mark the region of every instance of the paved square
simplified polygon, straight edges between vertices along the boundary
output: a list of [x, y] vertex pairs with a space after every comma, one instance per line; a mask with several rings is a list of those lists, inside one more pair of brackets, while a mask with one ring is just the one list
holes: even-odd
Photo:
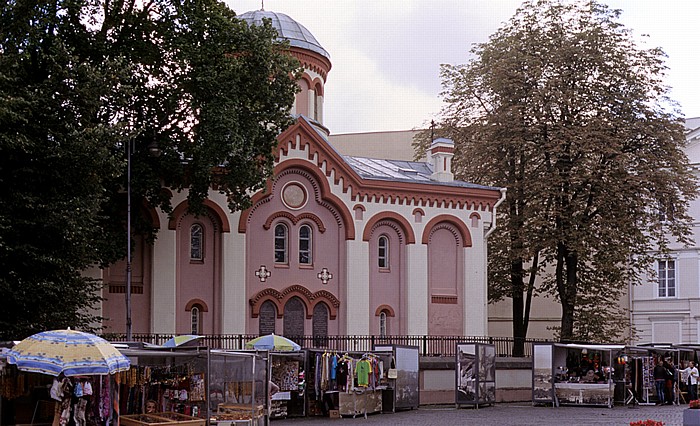
[[476, 425], [480, 426], [493, 425], [533, 425], [612, 425], [629, 426], [630, 422], [649, 419], [663, 422], [665, 426], [682, 426], [683, 411], [688, 406], [641, 406], [632, 408], [625, 406], [617, 406], [611, 409], [594, 407], [562, 407], [556, 408], [541, 406], [534, 407], [526, 402], [517, 404], [497, 404], [492, 407], [483, 407], [478, 409], [468, 408], [457, 409], [450, 406], [425, 406], [415, 410], [403, 411], [392, 414], [378, 414], [368, 415], [366, 421], [362, 416], [333, 419], [318, 417], [272, 420], [272, 426], [289, 426], [330, 424], [343, 425], [395, 425], [438, 426]]

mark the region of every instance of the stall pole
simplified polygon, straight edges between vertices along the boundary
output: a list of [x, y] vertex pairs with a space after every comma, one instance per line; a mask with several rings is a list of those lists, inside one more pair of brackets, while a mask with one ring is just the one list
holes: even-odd
[[205, 397], [206, 399], [207, 415], [206, 424], [209, 425], [212, 416], [210, 400], [211, 396], [210, 390], [210, 386], [211, 376], [210, 378], [211, 370], [211, 360], [210, 351], [211, 351], [209, 347], [207, 347], [207, 370], [205, 388], [206, 393]]

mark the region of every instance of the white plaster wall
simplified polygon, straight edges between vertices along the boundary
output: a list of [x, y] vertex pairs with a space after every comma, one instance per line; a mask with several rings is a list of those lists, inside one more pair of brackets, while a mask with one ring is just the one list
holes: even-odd
[[245, 296], [246, 292], [245, 277], [246, 264], [244, 255], [246, 248], [246, 235], [237, 232], [238, 217], [236, 217], [235, 222], [231, 222], [231, 233], [223, 233], [222, 244], [223, 249], [222, 276], [222, 329], [223, 334], [245, 334], [248, 317], [248, 304]]
[[406, 304], [407, 308], [407, 312], [405, 316], [407, 320], [406, 329], [406, 334], [411, 335], [427, 335], [428, 331], [428, 298], [427, 245], [418, 243], [406, 246], [406, 285], [407, 299]]
[[176, 261], [177, 257], [176, 244], [176, 231], [167, 229], [168, 217], [162, 213], [160, 219], [163, 225], [155, 241], [153, 251], [154, 255], [153, 264], [153, 283], [151, 329], [152, 333], [165, 334], [174, 334], [176, 329]]
[[369, 252], [368, 244], [364, 242], [359, 238], [352, 241], [346, 241], [347, 265], [345, 278], [347, 283], [344, 307], [345, 308], [347, 329], [345, 334], [352, 335], [366, 335], [370, 334], [369, 325], [370, 314], [369, 301], [369, 262], [368, 258]]
[[486, 270], [487, 266], [485, 255], [485, 248], [483, 238], [479, 238], [484, 234], [482, 230], [472, 228], [470, 231], [472, 235], [472, 247], [467, 247], [463, 251], [465, 270], [463, 279], [464, 293], [464, 335], [469, 336], [484, 336], [488, 332], [487, 295]]

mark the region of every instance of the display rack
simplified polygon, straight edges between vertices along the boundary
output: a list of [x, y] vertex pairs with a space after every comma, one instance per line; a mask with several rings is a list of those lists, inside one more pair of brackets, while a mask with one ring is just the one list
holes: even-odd
[[495, 377], [495, 346], [491, 344], [467, 343], [456, 344], [456, 362], [455, 403], [458, 408], [465, 404], [478, 407], [482, 405], [491, 405], [495, 403], [495, 392], [496, 388]]

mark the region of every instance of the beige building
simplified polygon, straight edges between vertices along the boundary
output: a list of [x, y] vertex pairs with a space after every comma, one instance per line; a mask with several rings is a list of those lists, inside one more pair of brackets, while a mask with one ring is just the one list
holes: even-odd
[[[632, 313], [632, 324], [637, 329], [638, 342], [673, 343], [700, 343], [700, 199], [691, 200], [689, 212], [691, 217], [695, 218], [692, 224], [694, 245], [686, 247], [676, 244], [671, 246], [671, 252], [667, 255], [659, 255], [656, 266], [658, 276], [647, 276], [643, 285], [632, 287], [630, 294]], [[686, 119], [686, 146], [685, 151], [695, 176], [700, 178], [700, 117]]]

